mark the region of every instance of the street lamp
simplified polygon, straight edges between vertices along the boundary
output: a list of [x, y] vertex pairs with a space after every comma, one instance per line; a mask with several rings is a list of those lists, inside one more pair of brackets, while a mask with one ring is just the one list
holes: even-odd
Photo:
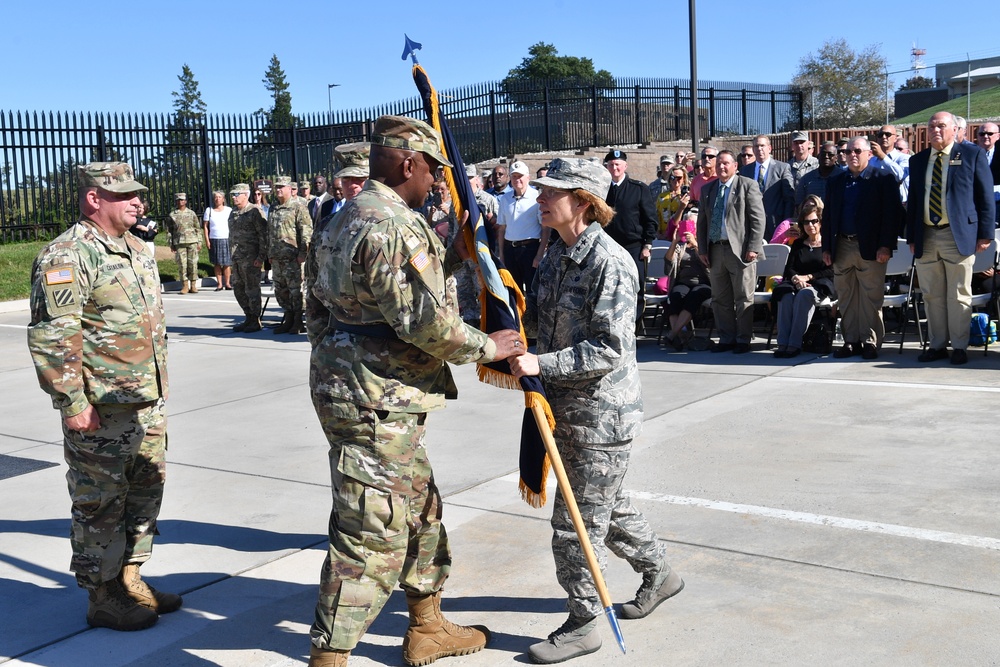
[[337, 87], [341, 84], [331, 83], [328, 86], [328, 120], [332, 125], [332, 103], [331, 90], [333, 87]]

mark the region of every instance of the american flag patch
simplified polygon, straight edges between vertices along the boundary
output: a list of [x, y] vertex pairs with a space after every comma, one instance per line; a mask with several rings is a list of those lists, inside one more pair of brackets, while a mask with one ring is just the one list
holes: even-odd
[[420, 273], [430, 265], [430, 261], [424, 250], [420, 250], [417, 254], [410, 259], [410, 264]]
[[72, 268], [63, 268], [47, 271], [45, 274], [46, 285], [52, 285], [70, 283], [74, 281]]

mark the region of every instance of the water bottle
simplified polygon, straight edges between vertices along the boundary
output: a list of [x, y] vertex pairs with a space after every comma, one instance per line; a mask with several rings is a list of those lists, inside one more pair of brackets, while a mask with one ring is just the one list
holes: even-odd
[[838, 317], [835, 324], [834, 343], [836, 345], [843, 345], [844, 341], [842, 333], [841, 322], [841, 318]]

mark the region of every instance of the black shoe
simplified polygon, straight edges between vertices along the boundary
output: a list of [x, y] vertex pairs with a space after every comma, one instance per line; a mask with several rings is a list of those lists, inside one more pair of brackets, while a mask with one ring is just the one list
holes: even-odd
[[734, 343], [717, 343], [710, 351], [713, 353], [719, 353], [733, 351], [738, 346]]
[[853, 343], [844, 343], [843, 346], [835, 351], [832, 356], [837, 359], [846, 358], [856, 355], [858, 352], [858, 348]]
[[788, 358], [788, 348], [780, 348], [773, 351], [773, 358]]
[[962, 349], [954, 349], [951, 354], [950, 363], [953, 365], [962, 365], [968, 363], [968, 358], [966, 350]]
[[865, 343], [862, 348], [861, 355], [863, 359], [868, 360], [873, 360], [878, 358], [878, 350], [874, 344], [870, 343]]
[[949, 356], [947, 349], [943, 348], [939, 349], [929, 348], [921, 353], [918, 358], [918, 361], [925, 363], [932, 362], [948, 358]]
[[736, 354], [745, 354], [751, 352], [751, 347], [749, 343], [739, 343], [734, 346], [733, 353]]
[[792, 358], [796, 357], [800, 354], [802, 350], [800, 348], [790, 347], [785, 352], [784, 358]]

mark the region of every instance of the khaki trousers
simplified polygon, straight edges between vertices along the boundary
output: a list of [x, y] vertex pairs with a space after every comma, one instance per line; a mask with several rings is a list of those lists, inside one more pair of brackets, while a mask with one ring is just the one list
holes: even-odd
[[837, 256], [833, 263], [835, 288], [837, 292], [842, 334], [845, 342], [854, 343], [881, 345], [885, 331], [882, 315], [885, 287], [886, 264], [862, 259], [857, 240], [839, 237], [837, 241]]
[[924, 229], [923, 255], [916, 259], [916, 269], [927, 315], [930, 347], [934, 349], [946, 349], [950, 338], [952, 348], [965, 350], [968, 346], [970, 334], [971, 306], [971, 283], [974, 255], [963, 255], [958, 252], [951, 228], [935, 228], [928, 226]]
[[744, 343], [749, 344], [753, 333], [753, 299], [757, 278], [757, 267], [755, 262], [745, 266], [734, 253], [728, 242], [710, 245], [710, 278], [712, 293], [712, 306], [720, 344]]

